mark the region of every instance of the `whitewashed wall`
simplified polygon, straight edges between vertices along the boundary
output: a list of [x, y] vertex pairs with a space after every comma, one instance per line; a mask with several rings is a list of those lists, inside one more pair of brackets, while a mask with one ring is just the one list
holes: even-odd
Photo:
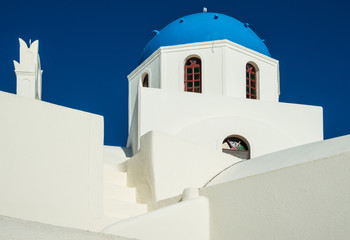
[[275, 102], [269, 101], [236, 98], [230, 97], [210, 96], [193, 93], [181, 92], [174, 92], [158, 89], [140, 88], [140, 114], [141, 124], [139, 130], [141, 136], [152, 130], [156, 130], [180, 137], [204, 146], [221, 151], [221, 144], [226, 137], [232, 135], [239, 135], [244, 137], [248, 141], [251, 148], [251, 156], [254, 157], [287, 148], [303, 144], [321, 140], [323, 139], [323, 129], [322, 108], [320, 107]]
[[206, 240], [210, 240], [210, 219], [208, 201], [206, 198], [202, 197], [188, 200], [142, 215], [119, 222], [111, 225], [102, 231], [102, 232], [110, 234], [122, 236], [134, 239], [151, 240], [161, 240], [165, 239], [172, 240], [176, 240], [180, 239], [185, 240], [191, 240], [195, 239]]
[[129, 82], [129, 136], [127, 146], [132, 148], [133, 153], [136, 153], [139, 148], [139, 139], [143, 133], [140, 130], [140, 125], [143, 125], [143, 120], [139, 113], [140, 91], [142, 78], [147, 72], [149, 75], [150, 88], [159, 88], [163, 90], [184, 92], [184, 65], [187, 59], [191, 57], [199, 57], [202, 62], [202, 93], [199, 95], [212, 96], [228, 96], [245, 99], [246, 97], [246, 65], [248, 62], [254, 64], [258, 71], [258, 83], [259, 87], [258, 96], [259, 100], [278, 102], [279, 94], [279, 68], [278, 61], [227, 40], [218, 40], [220, 41], [205, 42], [171, 46], [161, 47], [139, 66], [128, 76]]
[[161, 200], [176, 196], [181, 194], [185, 188], [194, 187], [198, 188], [202, 187], [217, 174], [224, 169], [241, 160], [233, 156], [215, 151], [177, 137], [155, 131], [152, 131], [141, 137], [141, 150], [127, 162], [128, 170], [128, 184], [133, 187], [136, 187], [138, 202], [147, 203], [149, 209], [156, 208], [157, 202]]
[[209, 199], [211, 223], [210, 231], [212, 240], [231, 239], [287, 239], [348, 239], [350, 234], [350, 142], [350, 135], [310, 144], [270, 154], [235, 165], [222, 176], [218, 175], [218, 181], [214, 181], [212, 185], [201, 190], [203, 195]]
[[88, 229], [94, 220], [103, 215], [103, 206], [102, 199], [103, 195], [102, 176], [103, 152], [103, 118], [100, 116], [6, 93], [0, 91], [0, 195], [0, 215], [55, 225], [81, 229]]
[[206, 95], [225, 96], [231, 96], [241, 98], [246, 98], [246, 65], [249, 61], [258, 67], [259, 98], [263, 100], [278, 101], [279, 93], [278, 61], [234, 43], [227, 40], [218, 40], [220, 41], [205, 42], [165, 47], [161, 47], [161, 88], [166, 90], [179, 91], [184, 91], [184, 65], [187, 58], [194, 57], [199, 57], [202, 62], [202, 94]]
[[160, 88], [160, 59], [159, 50], [155, 54], [150, 57], [147, 61], [143, 63], [137, 68], [128, 76], [129, 84], [129, 98], [128, 102], [129, 104], [128, 108], [129, 120], [129, 134], [127, 142], [127, 147], [131, 147], [132, 151], [135, 152], [138, 150], [140, 134], [139, 136], [139, 126], [140, 122], [139, 115], [139, 98], [138, 94], [139, 90], [142, 86], [142, 80], [147, 73], [149, 76], [149, 86], [152, 88]]

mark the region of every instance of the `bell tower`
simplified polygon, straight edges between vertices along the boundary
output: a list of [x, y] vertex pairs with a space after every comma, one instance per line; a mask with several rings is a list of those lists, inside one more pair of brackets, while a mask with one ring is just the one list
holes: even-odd
[[31, 98], [41, 100], [42, 86], [42, 72], [40, 62], [40, 58], [38, 52], [39, 44], [38, 39], [32, 43], [30, 42], [28, 47], [26, 43], [21, 39], [19, 39], [20, 47], [20, 62], [14, 61], [14, 64], [17, 81], [17, 89], [16, 91], [17, 95]]

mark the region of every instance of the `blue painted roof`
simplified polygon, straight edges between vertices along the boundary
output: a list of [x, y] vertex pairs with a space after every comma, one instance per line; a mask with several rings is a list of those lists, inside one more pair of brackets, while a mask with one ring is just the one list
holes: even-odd
[[226, 39], [258, 52], [268, 56], [270, 56], [269, 51], [263, 41], [247, 26], [236, 19], [226, 15], [217, 13], [197, 13], [180, 18], [170, 23], [160, 31], [155, 31], [155, 35], [147, 44], [142, 52], [139, 64], [141, 63], [160, 47], [191, 43]]

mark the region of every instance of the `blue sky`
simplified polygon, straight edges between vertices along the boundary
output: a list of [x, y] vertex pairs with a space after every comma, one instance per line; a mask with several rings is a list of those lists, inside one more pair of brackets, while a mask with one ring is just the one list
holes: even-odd
[[350, 51], [350, 3], [343, 1], [250, 1], [115, 1], [108, 0], [92, 1], [22, 1], [0, 1], [0, 90], [15, 93], [16, 83], [12, 60], [19, 60], [19, 36], [28, 43], [29, 39], [40, 41], [39, 48], [43, 71], [43, 100], [52, 103], [103, 115], [105, 119], [105, 144], [112, 145], [125, 146], [128, 134], [127, 123], [127, 76], [136, 66], [142, 50], [153, 35], [152, 31], [161, 29], [173, 20], [189, 14], [201, 12], [204, 6], [211, 12], [217, 12], [229, 15], [243, 22], [247, 22], [260, 38], [264, 39], [272, 57], [280, 61], [281, 90], [280, 101], [285, 102], [322, 106], [324, 110], [324, 134], [326, 139], [350, 133], [350, 112], [348, 91], [350, 87], [350, 79], [348, 71]]

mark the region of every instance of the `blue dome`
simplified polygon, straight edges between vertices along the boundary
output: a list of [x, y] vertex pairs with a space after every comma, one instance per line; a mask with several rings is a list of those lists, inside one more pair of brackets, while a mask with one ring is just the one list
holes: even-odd
[[180, 18], [172, 22], [160, 31], [150, 40], [142, 52], [139, 64], [141, 63], [160, 47], [191, 43], [226, 39], [263, 54], [269, 56], [271, 56], [266, 46], [263, 42], [250, 28], [234, 18], [223, 14], [215, 13], [197, 13]]

